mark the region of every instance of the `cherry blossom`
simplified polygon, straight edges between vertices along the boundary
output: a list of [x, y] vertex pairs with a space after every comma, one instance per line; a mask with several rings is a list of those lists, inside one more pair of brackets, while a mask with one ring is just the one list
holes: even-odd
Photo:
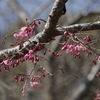
[[39, 86], [39, 82], [31, 82], [30, 80], [30, 86], [33, 88], [35, 88]]

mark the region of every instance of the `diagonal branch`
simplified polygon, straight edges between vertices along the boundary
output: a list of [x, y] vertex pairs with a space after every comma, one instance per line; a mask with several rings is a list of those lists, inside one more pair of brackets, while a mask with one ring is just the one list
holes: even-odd
[[18, 56], [18, 52], [19, 54], [20, 52], [24, 54], [28, 53], [28, 49], [30, 49], [34, 47], [34, 45], [36, 45], [38, 43], [46, 43], [52, 40], [52, 36], [55, 36], [56, 32], [57, 34], [56, 26], [59, 19], [63, 14], [65, 14], [66, 11], [65, 4], [67, 1], [68, 0], [56, 0], [52, 9], [48, 17], [44, 30], [36, 35], [34, 38], [34, 36], [28, 40], [28, 41], [24, 43], [22, 48], [19, 47], [21, 46], [17, 46], [17, 47], [4, 50], [3, 49], [0, 53], [0, 62], [1, 62], [6, 58], [3, 56], [5, 53], [9, 56], [7, 57], [11, 57], [11, 59], [14, 54], [14, 58], [13, 56], [14, 59], [18, 59], [24, 56], [25, 55]]

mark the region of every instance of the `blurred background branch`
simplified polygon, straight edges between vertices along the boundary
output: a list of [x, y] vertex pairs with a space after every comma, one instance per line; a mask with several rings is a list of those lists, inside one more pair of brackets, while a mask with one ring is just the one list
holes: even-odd
[[14, 11], [16, 14], [17, 12], [17, 14], [21, 20], [25, 23], [27, 21], [24, 19], [29, 18], [28, 14], [18, 5], [17, 1], [13, 0], [7, 0], [7, 1]]

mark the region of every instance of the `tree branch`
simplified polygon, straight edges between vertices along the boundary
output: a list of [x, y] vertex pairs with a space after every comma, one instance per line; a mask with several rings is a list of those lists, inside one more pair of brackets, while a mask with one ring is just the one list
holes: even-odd
[[[41, 32], [36, 35], [32, 37], [27, 41], [24, 43], [22, 48], [20, 48], [20, 46], [15, 47], [13, 48], [7, 49], [0, 51], [0, 62], [2, 62], [5, 57], [3, 56], [5, 53], [8, 54], [9, 57], [13, 57], [11, 56], [16, 55], [12, 58], [15, 59], [17, 59], [23, 56], [24, 55], [18, 56], [18, 53], [23, 52], [23, 54], [24, 54], [28, 53], [28, 49], [32, 49], [35, 45], [37, 43], [46, 43], [50, 41], [52, 39], [49, 39], [53, 37], [52, 36], [48, 37], [48, 35], [51, 33], [47, 34], [49, 33], [46, 34], [42, 32]], [[57, 30], [59, 31], [55, 31], [55, 33], [52, 35], [56, 35], [56, 32], [60, 33], [59, 35], [60, 35], [65, 31], [69, 30], [73, 32], [79, 32], [80, 30], [83, 31], [96, 30], [100, 29], [100, 21], [96, 22], [95, 22], [91, 24], [92, 23], [77, 24], [68, 26], [58, 27]]]
[[[0, 62], [1, 62], [5, 59], [4, 54], [6, 53], [8, 56], [9, 57], [13, 59], [18, 59], [24, 56], [24, 54], [28, 53], [28, 49], [32, 49], [37, 43], [46, 43], [52, 40], [52, 36], [55, 36], [56, 32], [57, 34], [56, 26], [59, 19], [63, 14], [65, 14], [66, 11], [65, 4], [67, 1], [68, 0], [56, 0], [52, 9], [48, 17], [44, 30], [36, 35], [32, 37], [26, 42], [24, 43], [22, 48], [19, 47], [21, 46], [19, 46], [12, 48], [0, 51]], [[19, 56], [18, 54], [21, 53], [23, 53], [23, 55]]]
[[[27, 51], [33, 48], [34, 48], [35, 45], [39, 43], [41, 44], [42, 43], [46, 43], [52, 40], [52, 36], [53, 37], [56, 35], [62, 35], [64, 31], [70, 30], [71, 32], [75, 32], [86, 31], [100, 29], [100, 21], [92, 23], [77, 24], [68, 26], [64, 26], [56, 28], [57, 24], [58, 21], [60, 17], [64, 14], [65, 14], [66, 10], [65, 7], [65, 3], [68, 1], [66, 0], [56, 0], [56, 1], [50, 13], [45, 26], [44, 30], [36, 35], [32, 37], [27, 41], [24, 44], [23, 42], [23, 46], [21, 49], [19, 45], [15, 47], [7, 49], [0, 51], [0, 62], [1, 62], [5, 59], [4, 54], [6, 53], [8, 56], [9, 57], [13, 59], [18, 59], [22, 57], [29, 52]], [[20, 55], [20, 56], [17, 54], [22, 53], [24, 54], [22, 55]]]
[[[0, 62], [2, 62], [5, 57], [3, 56], [5, 53], [8, 54], [9, 57], [13, 57], [11, 56], [16, 55], [12, 58], [15, 59], [17, 59], [21, 57], [23, 57], [23, 55], [19, 56], [18, 57], [18, 53], [23, 52], [23, 54], [29, 53], [28, 52], [28, 48], [30, 50], [31, 49], [36, 45], [34, 44], [41, 43], [46, 43], [50, 41], [52, 37], [52, 35], [50, 36], [49, 33], [50, 35], [49, 31], [46, 35], [45, 32], [41, 32], [36, 35], [32, 37], [27, 41], [24, 43], [22, 48], [19, 47], [21, 46], [17, 46], [13, 48], [7, 49], [0, 51]], [[70, 31], [74, 32], [85, 31], [96, 30], [100, 29], [100, 21], [96, 22], [95, 22], [91, 24], [91, 23], [78, 24], [67, 26], [58, 27], [57, 30], [59, 31], [55, 31], [54, 29], [55, 33], [53, 31], [54, 34], [53, 35], [55, 35], [58, 33], [56, 32], [61, 33], [58, 35], [62, 35], [64, 31], [70, 30]]]
[[99, 30], [100, 28], [100, 21], [96, 21], [98, 22], [89, 23], [77, 24], [76, 24], [68, 26], [66, 26], [58, 27], [57, 29], [60, 33], [61, 34], [65, 31], [69, 31], [77, 33], [77, 32], [86, 31], [95, 30]]

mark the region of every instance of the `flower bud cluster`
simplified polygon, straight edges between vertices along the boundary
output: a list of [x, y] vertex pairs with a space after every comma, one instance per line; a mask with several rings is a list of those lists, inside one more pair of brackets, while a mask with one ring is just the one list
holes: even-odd
[[90, 39], [89, 35], [85, 35], [87, 36], [82, 39], [85, 40], [87, 42], [91, 42], [91, 37]]
[[[63, 46], [61, 50], [66, 50], [66, 53], [72, 53], [75, 59], [76, 57], [80, 58], [80, 52], [82, 51], [86, 53], [86, 56], [92, 55], [91, 50], [89, 50], [88, 45], [83, 42], [85, 41], [83, 41], [76, 35], [72, 32], [68, 31], [65, 31], [63, 34], [65, 38], [64, 37], [65, 41], [66, 42], [62, 43], [62, 47]], [[91, 42], [91, 37], [90, 39], [89, 35], [85, 35], [87, 36], [82, 39], [85, 40], [87, 42]]]
[[39, 58], [34, 56], [35, 55], [27, 54], [24, 56], [25, 59], [31, 62], [38, 61], [39, 61]]
[[48, 77], [53, 75], [47, 71], [46, 70], [46, 69], [41, 66], [42, 67], [37, 70], [37, 71], [41, 73], [41, 76], [37, 75], [38, 76], [32, 76], [30, 79], [30, 85], [33, 89], [34, 88], [38, 87], [40, 83], [42, 83], [41, 79], [42, 80], [41, 78], [45, 77], [49, 78]]
[[30, 23], [32, 24], [28, 23], [29, 25], [26, 26], [21, 28], [19, 32], [14, 34], [14, 37], [17, 39], [29, 38], [30, 37], [33, 35], [35, 35], [34, 27], [35, 29], [38, 25], [39, 24], [40, 24], [39, 20], [37, 24], [35, 20], [34, 22]]
[[[38, 45], [40, 46], [35, 46], [32, 50], [28, 50], [30, 51], [24, 56], [25, 57], [17, 60], [6, 59], [4, 60], [0, 63], [1, 66], [0, 67], [1, 68], [4, 68], [5, 71], [10, 71], [10, 67], [9, 69], [10, 66], [14, 68], [15, 67], [19, 65], [20, 63], [26, 61], [24, 60], [29, 60], [30, 62], [39, 61], [39, 57], [38, 57], [33, 54], [37, 51], [39, 51], [43, 49], [44, 47], [44, 45]], [[4, 55], [7, 59], [8, 58], [6, 54]], [[17, 54], [20, 56], [21, 53]], [[1, 72], [1, 69], [0, 70]]]
[[42, 84], [41, 77], [42, 76], [37, 75], [39, 76], [32, 76], [30, 79], [30, 85], [33, 89], [34, 88], [38, 87], [41, 82]]
[[62, 46], [63, 46], [61, 50], [66, 50], [66, 53], [71, 53], [75, 56], [73, 57], [80, 57], [80, 51], [86, 51], [86, 47], [82, 45], [78, 45], [76, 44], [72, 45], [72, 44], [63, 43]]
[[100, 56], [97, 57], [93, 60], [91, 61], [96, 65], [97, 64], [97, 60], [100, 60]]
[[40, 82], [31, 82], [30, 80], [30, 85], [33, 89], [34, 88], [38, 87], [39, 83]]
[[24, 77], [26, 75], [18, 75], [14, 77], [16, 81], [17, 82], [23, 82], [25, 80]]
[[52, 56], [53, 55], [57, 57], [63, 55], [59, 52], [52, 52]]
[[37, 24], [36, 21], [31, 22], [33, 23], [28, 23], [28, 25], [24, 27], [21, 28], [19, 32], [14, 34], [14, 37], [17, 39], [29, 38], [30, 37], [34, 35], [35, 35], [34, 27], [35, 29], [40, 23], [40, 22], [39, 20]]
[[35, 52], [38, 51], [42, 50], [44, 47], [44, 45], [41, 45], [37, 46], [30, 50], [29, 51], [24, 57], [25, 59], [31, 61], [29, 62], [39, 61], [39, 58], [34, 55]]
[[17, 35], [15, 32], [14, 37], [17, 39], [28, 38], [32, 36], [33, 35], [35, 35], [35, 32], [32, 27], [24, 26], [26, 27], [23, 27], [21, 28], [19, 33]]
[[[0, 66], [2, 69], [3, 67], [5, 71], [10, 71], [10, 67], [9, 69], [10, 66], [13, 68], [19, 65], [19, 63], [26, 61], [24, 60], [26, 59], [22, 58], [17, 60], [16, 61], [8, 59], [4, 60], [0, 63], [1, 66]], [[0, 70], [1, 72], [1, 68]]]
[[99, 93], [95, 99], [96, 100], [100, 100], [100, 95]]

